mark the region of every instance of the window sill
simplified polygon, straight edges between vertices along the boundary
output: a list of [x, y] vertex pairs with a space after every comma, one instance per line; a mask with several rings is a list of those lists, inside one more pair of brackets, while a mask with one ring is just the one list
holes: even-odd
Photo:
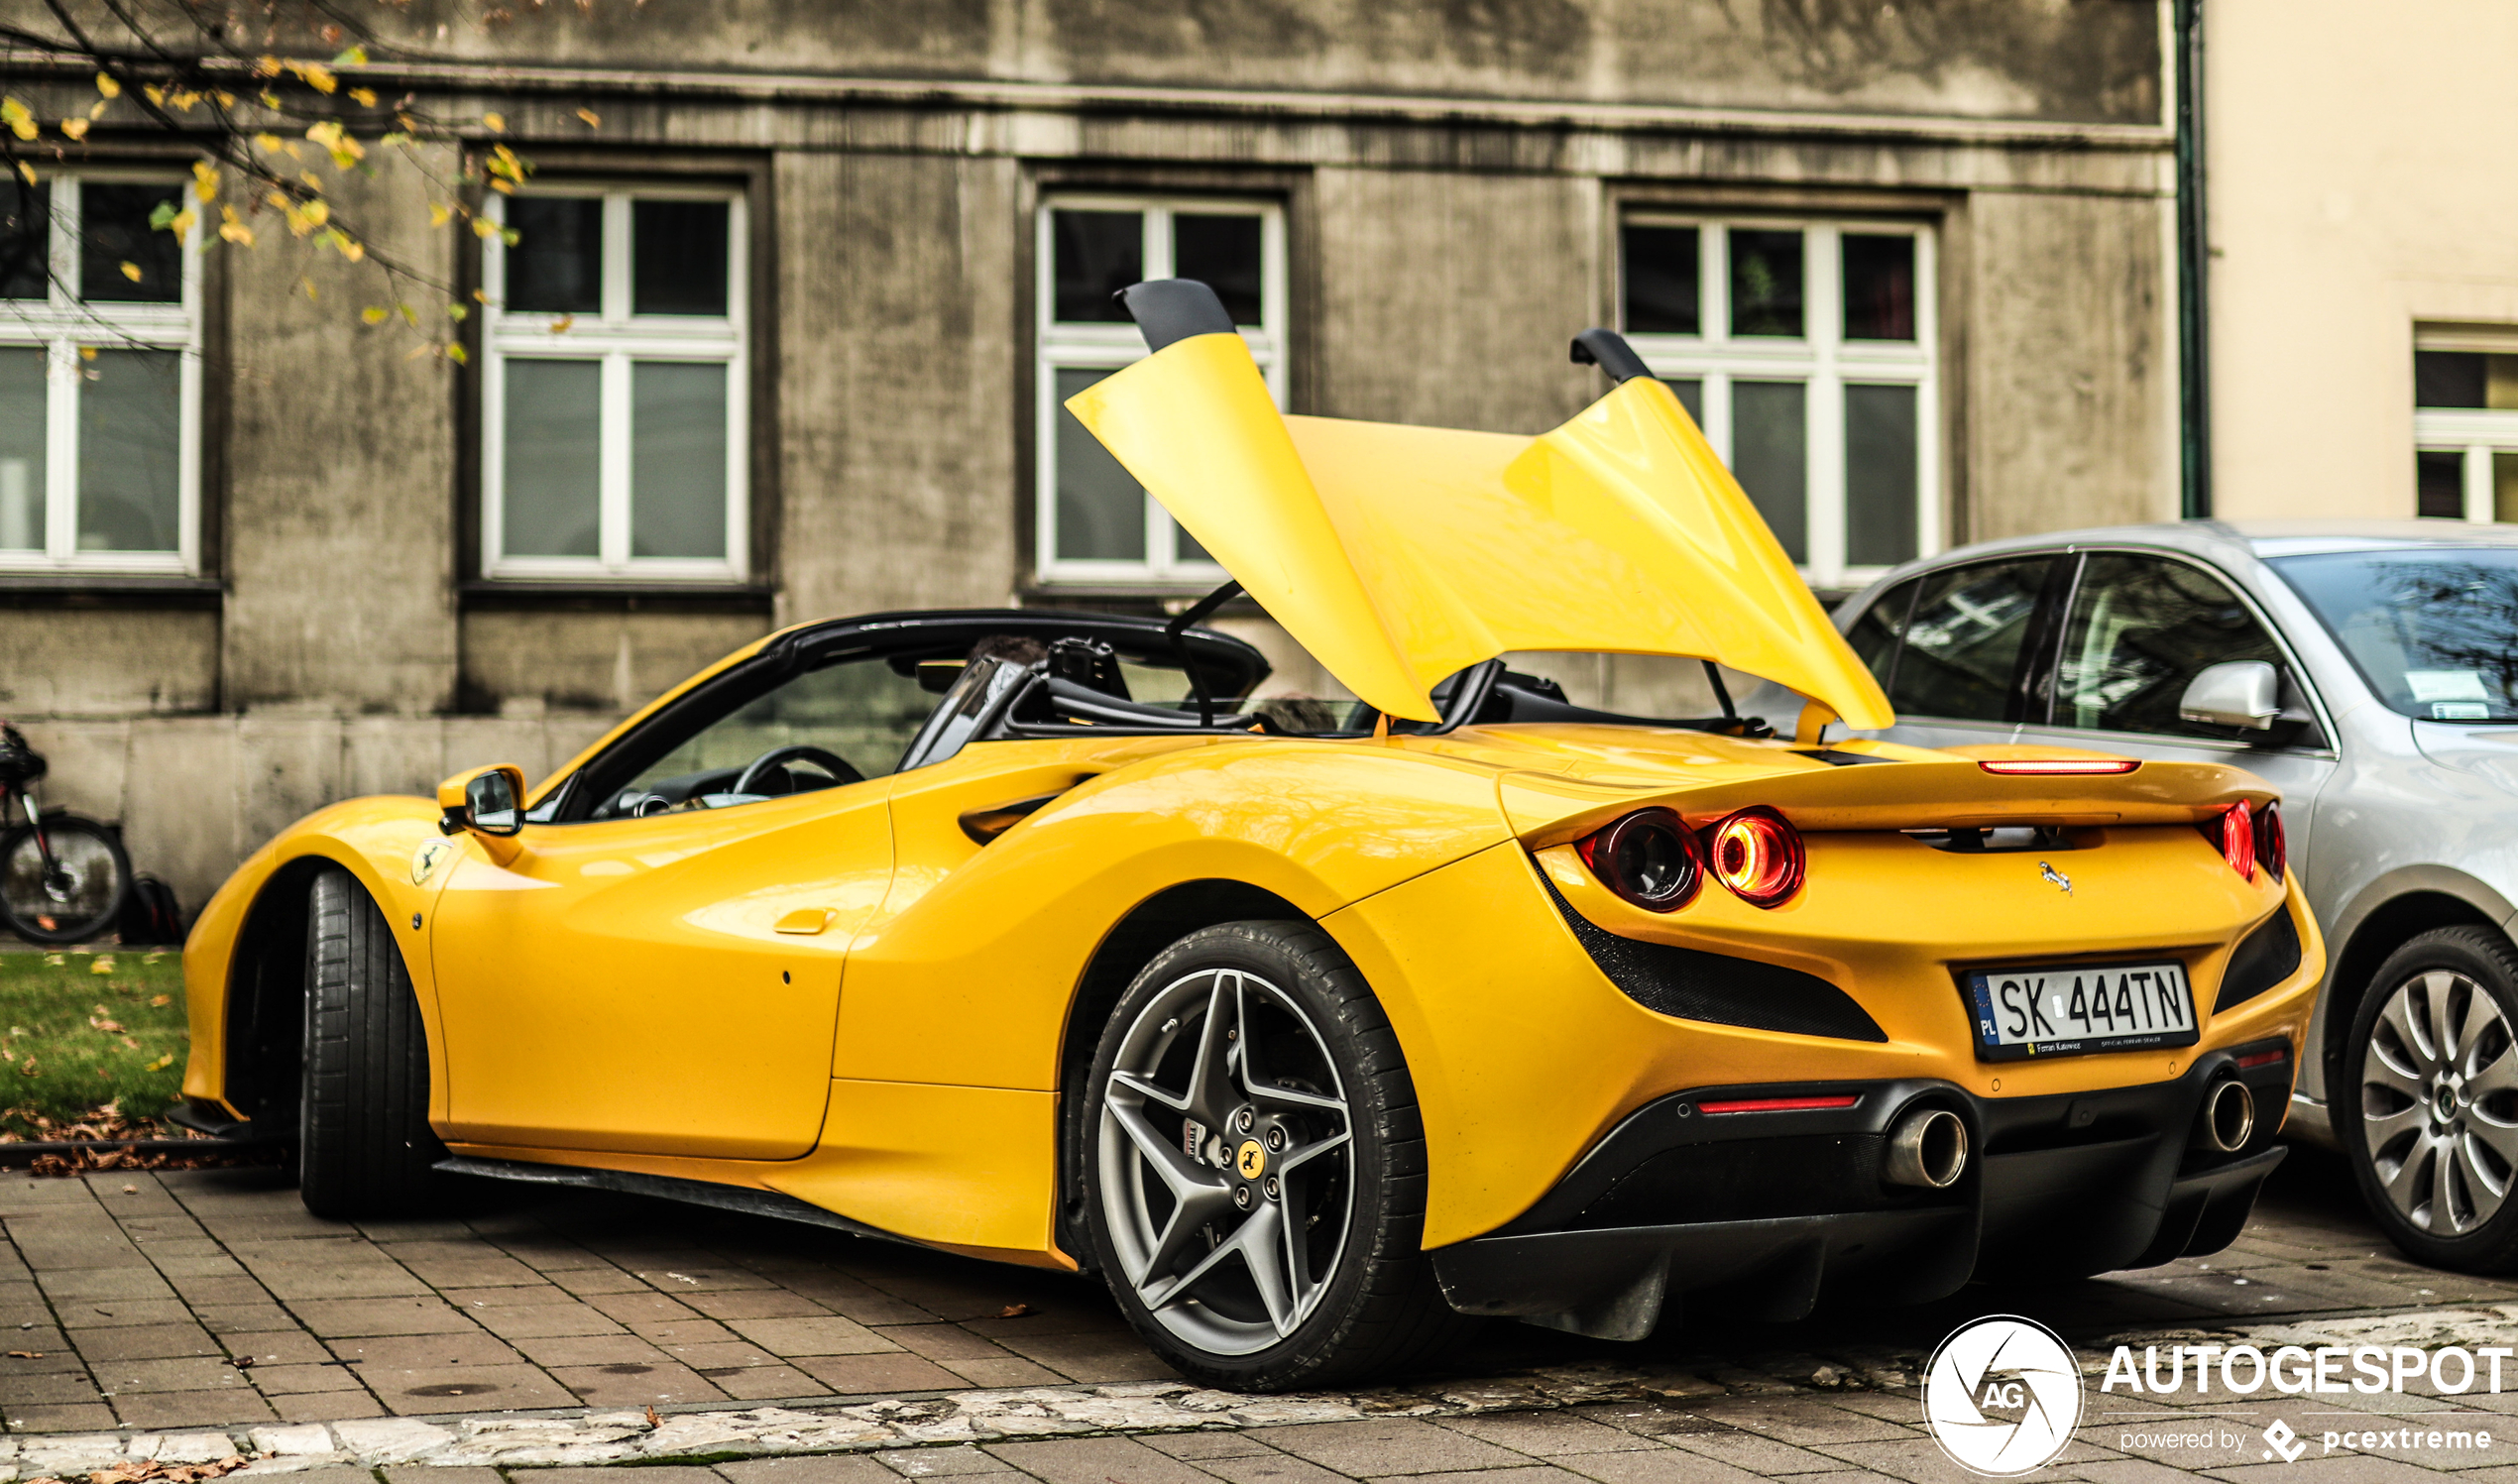
[[458, 607], [467, 612], [515, 611], [559, 611], [769, 614], [774, 605], [774, 589], [756, 584], [636, 581], [565, 581], [515, 579], [470, 579], [457, 584]]
[[79, 608], [220, 610], [226, 594], [225, 584], [217, 579], [172, 575], [61, 571], [0, 572], [0, 608]]

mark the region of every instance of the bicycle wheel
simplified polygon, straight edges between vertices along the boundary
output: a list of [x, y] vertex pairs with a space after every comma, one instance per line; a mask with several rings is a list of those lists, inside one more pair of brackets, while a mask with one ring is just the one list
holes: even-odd
[[131, 870], [127, 856], [115, 834], [95, 822], [72, 816], [53, 816], [42, 820], [43, 844], [49, 845], [53, 867], [48, 871], [34, 826], [21, 825], [0, 837], [0, 919], [22, 938], [47, 946], [89, 942], [113, 931], [130, 890]]

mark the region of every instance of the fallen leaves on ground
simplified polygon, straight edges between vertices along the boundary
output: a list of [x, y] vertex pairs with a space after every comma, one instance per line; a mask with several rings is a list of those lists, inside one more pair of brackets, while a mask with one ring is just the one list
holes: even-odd
[[1006, 1306], [997, 1316], [1001, 1318], [1013, 1318], [1025, 1316], [1032, 1313], [1031, 1308], [1028, 1304], [1017, 1304]]
[[[155, 1484], [158, 1480], [170, 1484], [196, 1484], [200, 1481], [219, 1478], [243, 1468], [254, 1459], [244, 1454], [233, 1454], [213, 1462], [191, 1464], [170, 1463], [157, 1460], [128, 1460], [85, 1475], [86, 1484]], [[23, 1484], [64, 1484], [63, 1480], [48, 1477], [26, 1480]]]

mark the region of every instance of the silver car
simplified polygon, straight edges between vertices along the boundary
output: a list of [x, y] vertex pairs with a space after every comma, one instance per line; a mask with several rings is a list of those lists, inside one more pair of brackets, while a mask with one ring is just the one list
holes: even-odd
[[1932, 746], [1995, 742], [2052, 743], [2147, 757], [2234, 762], [2279, 787], [2289, 858], [2328, 937], [2331, 966], [2294, 1094], [2288, 1133], [2341, 1149], [2376, 1218], [2405, 1250], [2434, 1265], [2472, 1272], [2518, 1266], [2518, 951], [2511, 938], [2518, 894], [2518, 528], [2427, 520], [2303, 523], [2202, 521], [2081, 531], [1978, 544], [1898, 568], [1840, 607], [1836, 621], [1888, 690], [1901, 720], [1883, 737]]

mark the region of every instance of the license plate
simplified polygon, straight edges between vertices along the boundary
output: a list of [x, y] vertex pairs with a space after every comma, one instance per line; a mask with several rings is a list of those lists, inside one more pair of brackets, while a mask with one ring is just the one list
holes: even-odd
[[1972, 1006], [1980, 1061], [2002, 1061], [2191, 1045], [2200, 1038], [2192, 993], [2183, 965], [2174, 961], [2124, 964], [1972, 970], [1962, 975]]

